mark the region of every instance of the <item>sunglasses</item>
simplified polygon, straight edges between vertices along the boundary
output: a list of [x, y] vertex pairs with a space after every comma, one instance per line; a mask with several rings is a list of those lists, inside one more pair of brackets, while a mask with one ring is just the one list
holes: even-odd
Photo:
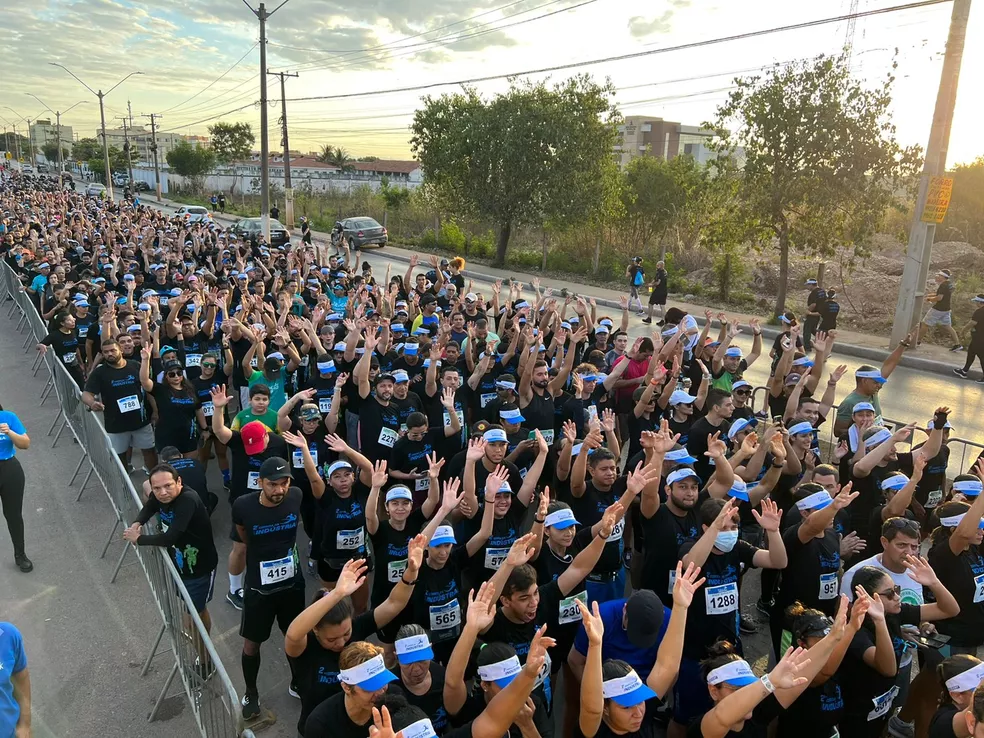
[[918, 522], [904, 518], [892, 518], [888, 521], [889, 527], [898, 529], [911, 531], [917, 534], [920, 532], [920, 527]]
[[179, 378], [182, 376], [182, 372], [178, 371], [168, 371], [165, 376], [168, 378]]
[[738, 395], [747, 395], [752, 394], [750, 390], [743, 389], [733, 390], [733, 394]]
[[896, 585], [891, 589], [884, 592], [876, 592], [880, 597], [890, 599], [897, 599], [901, 597], [901, 585]]
[[199, 365], [203, 368], [216, 368], [218, 364], [214, 363], [208, 362], [204, 362]]

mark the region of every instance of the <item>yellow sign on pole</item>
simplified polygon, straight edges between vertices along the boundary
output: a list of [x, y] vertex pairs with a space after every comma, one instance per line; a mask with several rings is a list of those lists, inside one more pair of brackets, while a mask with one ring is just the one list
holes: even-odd
[[943, 222], [950, 202], [954, 179], [949, 177], [931, 177], [924, 209], [921, 216], [921, 222], [939, 224]]

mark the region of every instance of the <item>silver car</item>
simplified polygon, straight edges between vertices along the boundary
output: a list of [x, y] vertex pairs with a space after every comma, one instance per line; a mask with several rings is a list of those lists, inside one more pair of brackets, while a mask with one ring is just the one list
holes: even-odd
[[93, 182], [86, 185], [85, 194], [88, 196], [101, 197], [99, 198], [105, 197], [107, 189], [103, 184]]

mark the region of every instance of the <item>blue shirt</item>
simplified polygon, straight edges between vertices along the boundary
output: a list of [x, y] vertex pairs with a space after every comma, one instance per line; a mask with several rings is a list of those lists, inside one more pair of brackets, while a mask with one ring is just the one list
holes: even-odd
[[27, 668], [27, 660], [23, 645], [23, 639], [18, 629], [8, 622], [0, 622], [0, 736], [13, 736], [20, 716], [20, 707], [14, 696], [12, 676]]
[[[618, 599], [599, 604], [599, 614], [603, 622], [604, 630], [602, 649], [602, 661], [609, 659], [618, 659], [626, 662], [636, 671], [642, 681], [645, 682], [656, 660], [658, 650], [666, 631], [670, 618], [671, 612], [670, 608], [663, 607], [663, 621], [655, 644], [647, 649], [641, 649], [631, 643], [622, 625], [624, 608], [627, 599]], [[579, 627], [573, 647], [581, 654], [587, 656], [588, 642], [583, 625]]]
[[[25, 434], [26, 430], [23, 424], [17, 416], [13, 412], [5, 411], [0, 411], [0, 424], [7, 424], [11, 430], [18, 434]], [[16, 450], [12, 441], [7, 434], [0, 433], [0, 460], [6, 460], [14, 457]]]

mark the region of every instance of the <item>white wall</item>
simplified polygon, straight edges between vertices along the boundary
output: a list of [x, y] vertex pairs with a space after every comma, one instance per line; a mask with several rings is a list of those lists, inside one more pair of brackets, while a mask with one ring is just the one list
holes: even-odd
[[[337, 191], [346, 192], [366, 186], [378, 192], [382, 181], [378, 178], [344, 177], [310, 178], [292, 173], [292, 183], [295, 189], [309, 188], [315, 192], [326, 192]], [[215, 174], [205, 177], [205, 191], [221, 191], [238, 196], [245, 189], [246, 194], [259, 194], [259, 177], [239, 176], [228, 174]], [[167, 193], [169, 182], [179, 187], [185, 184], [185, 178], [161, 168], [161, 179], [162, 193]], [[155, 190], [155, 177], [153, 168], [133, 166], [133, 175], [135, 180], [147, 182]], [[409, 182], [391, 180], [391, 186], [415, 189], [422, 185], [422, 177], [412, 175]], [[284, 178], [271, 176], [270, 181], [271, 186], [282, 192], [284, 188]]]

